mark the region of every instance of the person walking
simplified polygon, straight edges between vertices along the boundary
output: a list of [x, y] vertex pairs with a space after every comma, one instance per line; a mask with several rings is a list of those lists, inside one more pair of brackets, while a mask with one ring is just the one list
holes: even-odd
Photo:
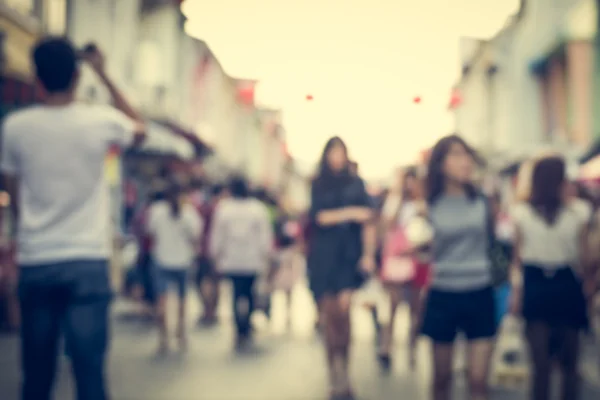
[[268, 269], [272, 255], [274, 236], [273, 228], [268, 210], [264, 204], [252, 196], [244, 179], [235, 176], [230, 183], [230, 197], [223, 199], [216, 208], [211, 231], [210, 254], [216, 265], [216, 269], [220, 275], [230, 278], [233, 288], [233, 312], [236, 328], [235, 344], [237, 349], [241, 350], [246, 349], [251, 342], [252, 327], [250, 319], [255, 307], [254, 288], [257, 277], [261, 275]]
[[158, 354], [163, 355], [169, 351], [167, 316], [167, 296], [168, 286], [171, 282], [176, 285], [178, 300], [177, 337], [179, 344], [180, 350], [185, 351], [187, 347], [187, 339], [185, 327], [186, 315], [186, 300], [188, 276], [197, 254], [197, 244], [200, 239], [203, 222], [196, 210], [189, 202], [185, 193], [179, 185], [172, 183], [166, 192], [166, 200], [154, 203], [149, 210], [148, 225], [148, 231], [152, 238], [152, 261], [154, 265], [153, 272], [155, 276], [155, 287], [157, 291], [158, 299], [156, 307], [156, 314], [159, 331], [159, 343]]
[[[109, 309], [112, 293], [109, 268], [111, 248], [109, 241], [110, 226], [109, 195], [104, 172], [106, 154], [111, 146], [127, 147], [141, 143], [146, 132], [141, 118], [116, 87], [104, 69], [104, 56], [95, 46], [90, 45], [81, 53], [65, 38], [45, 37], [36, 44], [32, 54], [33, 69], [43, 96], [42, 104], [16, 112], [6, 118], [3, 128], [2, 154], [0, 167], [13, 202], [12, 212], [18, 225], [19, 292], [22, 322], [21, 334], [22, 382], [21, 396], [22, 400], [47, 400], [51, 398], [56, 371], [59, 342], [63, 328], [74, 372], [77, 400], [107, 400], [109, 395], [105, 380], [106, 356], [109, 343]], [[91, 67], [112, 96], [114, 108], [75, 101], [80, 73], [80, 60]]]
[[[331, 381], [331, 399], [354, 399], [348, 373], [350, 339], [350, 308], [353, 291], [361, 285], [367, 275], [375, 270], [376, 234], [372, 221], [373, 213], [370, 200], [362, 180], [350, 173], [346, 146], [338, 136], [328, 141], [322, 154], [317, 177], [312, 181], [310, 215], [313, 227], [309, 240], [307, 265], [309, 272], [310, 287], [318, 304], [324, 330], [328, 364]], [[369, 228], [365, 232], [363, 226], [368, 224]]]
[[203, 232], [201, 236], [200, 251], [197, 263], [197, 271], [195, 277], [195, 281], [198, 292], [203, 305], [203, 313], [198, 322], [200, 326], [208, 327], [213, 326], [218, 322], [217, 311], [219, 302], [220, 292], [219, 284], [220, 280], [216, 270], [214, 261], [210, 255], [210, 246], [212, 223], [215, 211], [219, 203], [227, 194], [223, 185], [216, 185], [211, 190], [209, 199], [204, 201], [197, 207], [203, 220]]
[[432, 363], [433, 369], [432, 400], [446, 400], [451, 398], [453, 375], [454, 343], [458, 333], [464, 334], [467, 341], [468, 366], [467, 375], [470, 397], [474, 400], [488, 400], [488, 375], [497, 327], [490, 252], [490, 222], [493, 217], [487, 199], [471, 181], [477, 155], [463, 139], [456, 135], [441, 138], [434, 147], [428, 165], [425, 183], [428, 218], [434, 231], [431, 250], [432, 269], [433, 273], [427, 297], [421, 331], [433, 341]]
[[596, 282], [596, 267], [587, 264], [586, 243], [587, 230], [591, 216], [591, 208], [582, 208], [580, 204], [572, 201], [567, 192], [566, 166], [564, 160], [556, 155], [535, 160], [531, 180], [529, 200], [514, 207], [512, 213], [517, 232], [513, 268], [513, 285], [511, 303], [511, 311], [515, 314], [522, 315], [526, 323], [526, 336], [530, 351], [533, 367], [533, 377], [530, 398], [534, 400], [546, 400], [550, 398], [552, 367], [555, 359], [561, 367], [562, 376], [561, 399], [575, 400], [581, 398], [578, 365], [580, 349], [580, 332], [588, 327], [587, 300], [585, 294], [594, 295]]
[[[408, 268], [410, 273], [391, 271], [386, 268], [382, 268], [382, 280], [389, 295], [390, 303], [390, 311], [388, 324], [383, 331], [379, 352], [379, 360], [381, 367], [385, 370], [389, 370], [391, 366], [391, 350], [393, 342], [397, 308], [405, 297], [409, 307], [409, 362], [412, 368], [416, 362], [416, 348], [421, 318], [421, 304], [424, 290], [429, 283], [430, 273], [430, 267], [427, 261], [428, 255], [424, 252], [415, 251], [404, 256], [409, 263], [397, 265], [401, 268]], [[404, 236], [408, 236], [409, 228], [426, 209], [425, 203], [422, 195], [422, 184], [415, 167], [409, 167], [400, 171], [399, 188], [399, 193], [390, 195], [385, 203], [383, 222], [388, 231], [395, 230], [401, 230]]]

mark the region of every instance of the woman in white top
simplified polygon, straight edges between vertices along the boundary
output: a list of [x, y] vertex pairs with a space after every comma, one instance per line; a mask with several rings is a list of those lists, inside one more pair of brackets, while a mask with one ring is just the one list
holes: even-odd
[[[409, 332], [409, 363], [414, 367], [415, 359], [416, 344], [419, 330], [421, 294], [428, 283], [430, 274], [429, 264], [422, 254], [407, 255], [413, 267], [413, 273], [408, 282], [403, 278], [399, 280], [387, 273], [386, 269], [382, 268], [382, 280], [390, 296], [390, 317], [388, 325], [382, 331], [378, 360], [383, 370], [388, 370], [391, 366], [391, 358], [390, 354], [392, 345], [396, 310], [405, 294], [410, 309]], [[423, 195], [422, 185], [415, 167], [411, 167], [400, 171], [398, 193], [392, 194], [386, 199], [382, 217], [387, 229], [402, 229], [408, 234], [408, 229], [411, 224], [426, 211], [425, 201]]]
[[166, 200], [157, 202], [152, 205], [149, 211], [148, 231], [152, 238], [152, 257], [155, 267], [155, 283], [158, 297], [157, 308], [157, 317], [160, 336], [159, 353], [163, 353], [168, 350], [168, 337], [166, 315], [166, 296], [169, 283], [175, 284], [178, 294], [179, 308], [177, 335], [181, 349], [184, 350], [186, 346], [185, 324], [185, 302], [188, 272], [192, 266], [197, 254], [197, 246], [202, 230], [203, 222], [193, 205], [187, 201], [186, 195], [179, 186], [173, 184], [166, 193]]
[[550, 382], [552, 359], [556, 358], [561, 367], [563, 376], [562, 399], [575, 400], [579, 398], [578, 366], [579, 332], [588, 326], [587, 304], [582, 285], [593, 279], [593, 274], [583, 261], [585, 257], [585, 239], [590, 213], [589, 209], [572, 202], [566, 196], [567, 183], [565, 162], [560, 156], [550, 156], [536, 161], [532, 172], [531, 190], [528, 201], [514, 207], [513, 216], [516, 227], [516, 243], [513, 275], [514, 279], [511, 307], [514, 313], [521, 312], [526, 322], [526, 333], [533, 365], [533, 373], [531, 399], [536, 400], [546, 400], [550, 398]]

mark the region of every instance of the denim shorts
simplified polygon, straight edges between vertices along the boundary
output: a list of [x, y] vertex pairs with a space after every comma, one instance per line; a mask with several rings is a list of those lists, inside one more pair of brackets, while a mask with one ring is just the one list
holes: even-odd
[[158, 295], [161, 296], [167, 293], [170, 285], [175, 286], [179, 299], [185, 299], [187, 291], [188, 269], [186, 268], [165, 268], [158, 265], [155, 269], [155, 287]]

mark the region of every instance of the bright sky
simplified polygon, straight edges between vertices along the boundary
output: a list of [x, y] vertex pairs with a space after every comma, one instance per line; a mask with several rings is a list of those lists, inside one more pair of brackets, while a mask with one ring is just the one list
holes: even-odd
[[[458, 44], [460, 36], [490, 37], [503, 26], [508, 16], [517, 12], [519, 0], [218, 0], [186, 0], [184, 10], [189, 19], [188, 33], [207, 42], [229, 75], [239, 77], [260, 79], [261, 83], [257, 90], [258, 103], [282, 108], [289, 147], [294, 157], [305, 165], [311, 165], [317, 160], [327, 139], [337, 134], [346, 140], [352, 158], [359, 162], [361, 173], [367, 178], [386, 178], [396, 166], [414, 161], [421, 150], [430, 146], [436, 139], [452, 130], [453, 119], [447, 108], [451, 88], [460, 70]], [[412, 103], [416, 95], [423, 99], [419, 105]], [[308, 94], [315, 96], [312, 102], [305, 101]]]

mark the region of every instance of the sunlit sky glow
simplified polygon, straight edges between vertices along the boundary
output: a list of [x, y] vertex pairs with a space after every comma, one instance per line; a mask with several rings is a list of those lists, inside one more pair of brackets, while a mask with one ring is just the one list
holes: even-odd
[[[289, 147], [295, 158], [305, 165], [311, 165], [319, 156], [324, 143], [331, 135], [338, 135], [346, 139], [351, 157], [359, 162], [362, 175], [368, 178], [388, 177], [394, 167], [414, 161], [420, 151], [431, 145], [436, 138], [452, 130], [453, 118], [447, 107], [451, 90], [460, 70], [458, 46], [460, 36], [490, 37], [504, 25], [508, 16], [515, 13], [518, 8], [518, 0], [218, 0], [186, 0], [184, 10], [189, 20], [187, 32], [207, 42], [227, 73], [233, 76], [259, 79], [261, 83], [257, 90], [257, 102], [282, 108]], [[419, 105], [413, 103], [415, 95], [423, 99]], [[308, 94], [315, 96], [312, 102], [305, 101]]]

